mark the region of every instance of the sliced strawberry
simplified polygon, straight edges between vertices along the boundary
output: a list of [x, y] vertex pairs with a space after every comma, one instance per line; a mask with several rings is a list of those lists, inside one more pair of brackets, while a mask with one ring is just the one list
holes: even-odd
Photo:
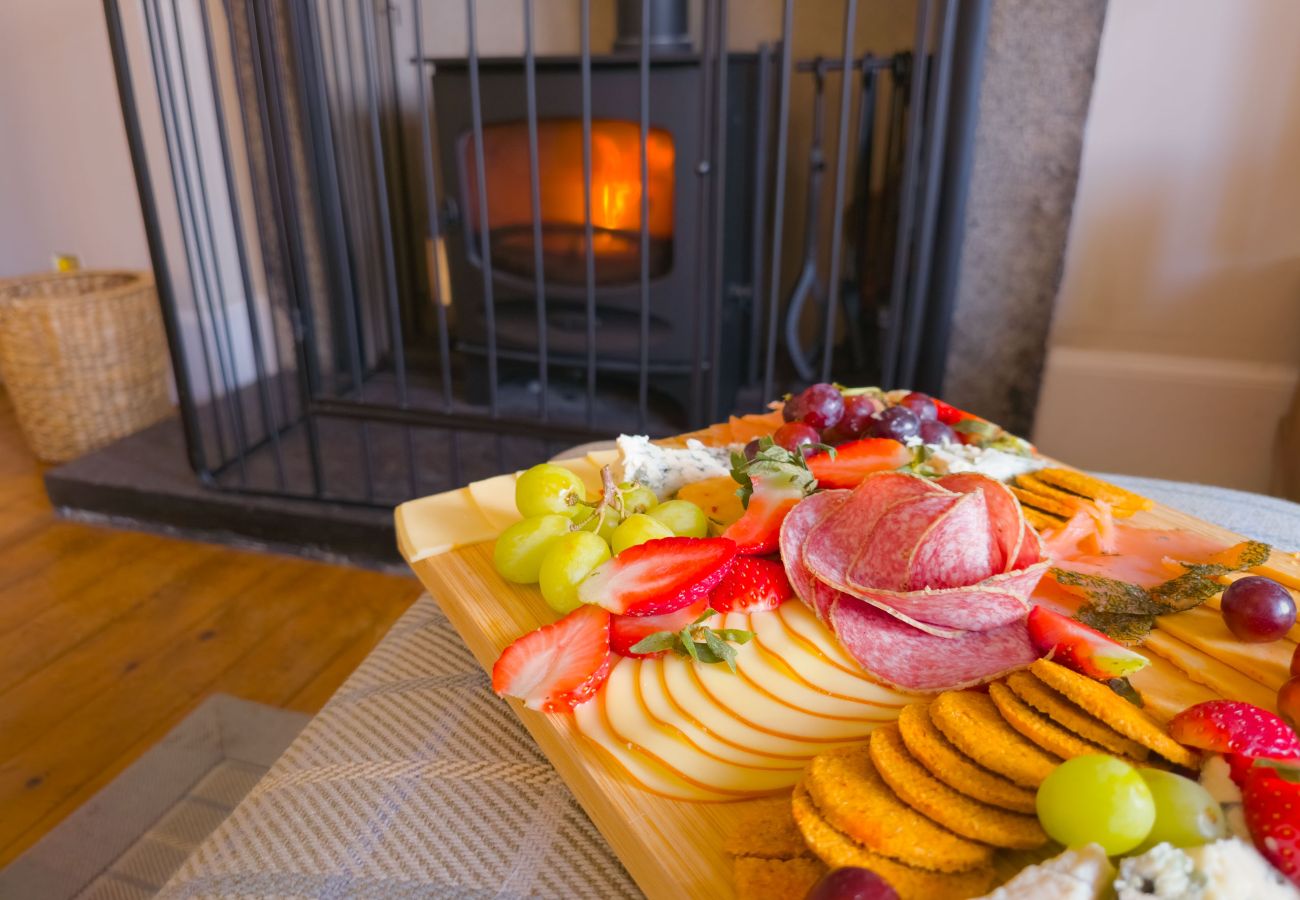
[[666, 631], [677, 632], [696, 621], [709, 608], [709, 599], [706, 595], [690, 605], [671, 612], [652, 616], [612, 615], [610, 629], [610, 646], [615, 653], [631, 657], [662, 656], [666, 651], [647, 654], [641, 654], [630, 652], [633, 646], [649, 635]]
[[941, 400], [931, 397], [936, 408], [938, 420], [950, 426], [966, 418], [970, 418], [969, 414]]
[[497, 695], [521, 698], [529, 708], [549, 712], [565, 712], [591, 698], [607, 678], [610, 664], [610, 614], [604, 610], [593, 606], [581, 606], [558, 621], [523, 635], [506, 648], [493, 666], [492, 685]]
[[798, 485], [772, 485], [759, 479], [753, 479], [753, 490], [743, 515], [723, 532], [722, 536], [735, 542], [739, 555], [763, 555], [775, 552], [778, 546], [780, 527], [786, 516], [805, 495], [804, 489]]
[[705, 597], [725, 574], [737, 552], [736, 543], [726, 538], [669, 537], [654, 540], [626, 549], [616, 557], [601, 564], [579, 585], [578, 597], [581, 602], [597, 605], [612, 613], [635, 616], [652, 616], [675, 611]]
[[1168, 725], [1169, 735], [1184, 745], [1229, 755], [1235, 781], [1242, 777], [1243, 769], [1240, 759], [1234, 759], [1233, 754], [1251, 759], [1300, 760], [1300, 738], [1275, 714], [1245, 702], [1225, 700], [1213, 700], [1200, 703], [1186, 709], [1173, 718]]
[[912, 451], [900, 442], [887, 438], [867, 438], [838, 445], [833, 456], [828, 450], [809, 456], [806, 463], [816, 478], [820, 488], [854, 488], [873, 472], [896, 469], [912, 462]]
[[1042, 606], [1033, 606], [1027, 618], [1030, 637], [1037, 651], [1044, 655], [1051, 654], [1054, 661], [1086, 676], [1102, 681], [1126, 677], [1149, 665], [1149, 660], [1140, 654], [1121, 645], [1102, 633], [1078, 621]]
[[1295, 779], [1300, 777], [1294, 770], [1285, 774], [1272, 768], [1257, 766], [1251, 770], [1243, 791], [1243, 811], [1253, 842], [1261, 854], [1296, 886], [1300, 887], [1300, 784]]
[[743, 557], [736, 560], [728, 573], [714, 589], [709, 600], [709, 605], [720, 613], [735, 612], [754, 612], [772, 610], [793, 596], [793, 590], [782, 564], [772, 560], [753, 557]]

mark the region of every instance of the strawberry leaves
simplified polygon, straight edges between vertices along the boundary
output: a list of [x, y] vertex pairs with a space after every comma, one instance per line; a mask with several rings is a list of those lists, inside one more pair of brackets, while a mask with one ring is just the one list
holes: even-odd
[[743, 645], [753, 638], [753, 632], [740, 629], [713, 629], [702, 624], [717, 612], [709, 608], [697, 619], [679, 631], [662, 631], [651, 634], [632, 646], [631, 651], [637, 654], [650, 654], [669, 650], [677, 655], [705, 664], [725, 663], [732, 672], [736, 672], [735, 660], [736, 650], [729, 642]]
[[[776, 445], [770, 435], [759, 439], [759, 447], [753, 459], [749, 459], [741, 452], [731, 453], [732, 477], [740, 486], [737, 492], [746, 508], [753, 493], [755, 478], [772, 488], [787, 486], [799, 489], [805, 496], [817, 489], [817, 480], [808, 467], [803, 452], [793, 452]], [[821, 444], [813, 444], [812, 448], [835, 454], [834, 448]]]

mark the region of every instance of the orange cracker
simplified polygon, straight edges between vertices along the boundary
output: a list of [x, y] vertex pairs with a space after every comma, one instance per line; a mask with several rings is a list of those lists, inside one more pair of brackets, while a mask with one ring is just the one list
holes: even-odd
[[908, 865], [944, 872], [960, 872], [990, 865], [992, 848], [960, 837], [934, 823], [899, 799], [876, 772], [870, 757], [869, 744], [862, 743], [820, 753], [810, 763], [804, 783], [815, 804], [827, 822], [875, 853], [895, 859]]
[[1036, 811], [1035, 792], [1019, 786], [1009, 780], [974, 763], [954, 747], [932, 722], [925, 703], [913, 703], [903, 709], [898, 722], [900, 734], [909, 752], [934, 776], [956, 790], [979, 801], [1012, 811], [1032, 814]]
[[1002, 718], [993, 702], [986, 694], [969, 691], [949, 691], [941, 694], [931, 703], [929, 710], [932, 721], [960, 751], [982, 766], [1005, 776], [1021, 786], [1037, 788], [1062, 760], [1024, 738]]
[[821, 861], [810, 856], [791, 859], [774, 859], [740, 856], [733, 861], [734, 890], [737, 900], [786, 900], [805, 896], [827, 872], [827, 868]]
[[1016, 484], [1009, 486], [1011, 491], [1020, 501], [1027, 517], [1031, 509], [1064, 522], [1070, 518], [1077, 510], [1066, 503], [1047, 495], [1032, 491]]
[[870, 755], [877, 771], [898, 797], [918, 811], [959, 835], [999, 847], [1014, 849], [1033, 849], [1041, 846], [1049, 840], [1036, 817], [1008, 811], [979, 802], [949, 787], [934, 777], [910, 755], [895, 722], [873, 730], [870, 740]]
[[787, 860], [810, 854], [792, 817], [790, 799], [787, 794], [744, 802], [743, 812], [734, 829], [724, 841], [724, 850], [734, 856], [746, 856], [774, 860]]
[[1006, 679], [1006, 684], [1021, 700], [1046, 715], [1069, 731], [1088, 741], [1099, 745], [1114, 754], [1145, 762], [1150, 753], [1146, 747], [1126, 737], [1047, 686], [1031, 673], [1023, 670], [1012, 673]]
[[1057, 516], [1042, 512], [1029, 506], [1021, 505], [1021, 511], [1025, 519], [1035, 531], [1040, 532], [1061, 527], [1066, 521]]
[[828, 823], [822, 816], [804, 785], [800, 784], [795, 788], [792, 805], [793, 815], [808, 845], [825, 864], [832, 868], [855, 866], [867, 868], [884, 878], [898, 893], [901, 900], [957, 900], [984, 894], [994, 886], [995, 876], [992, 866], [987, 864], [963, 873], [941, 873], [904, 865], [866, 849]]
[[1061, 468], [1046, 468], [1035, 473], [1038, 480], [1050, 486], [1091, 499], [1105, 502], [1118, 510], [1135, 511], [1149, 509], [1153, 506], [1153, 502], [1147, 498], [1077, 470]]
[[1086, 755], [1107, 753], [1106, 749], [1081, 738], [1058, 725], [1049, 718], [1042, 715], [1022, 700], [1003, 683], [989, 684], [989, 694], [999, 712], [1008, 723], [1025, 737], [1048, 752], [1065, 759]]
[[1198, 764], [1198, 755], [1170, 738], [1160, 726], [1135, 705], [1122, 698], [1104, 684], [1074, 672], [1048, 660], [1040, 659], [1031, 664], [1031, 671], [1048, 686], [1127, 737], [1146, 747], [1170, 762], [1186, 768], [1195, 768]]

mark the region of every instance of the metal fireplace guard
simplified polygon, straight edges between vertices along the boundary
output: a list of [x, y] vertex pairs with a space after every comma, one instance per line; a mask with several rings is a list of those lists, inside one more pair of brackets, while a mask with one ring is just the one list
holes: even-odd
[[[592, 0], [576, 0], [580, 52], [568, 57], [538, 56], [534, 31], [542, 4], [521, 0], [522, 53], [510, 58], [480, 58], [476, 0], [465, 1], [466, 56], [434, 59], [425, 50], [428, 0], [103, 0], [123, 114], [171, 351], [189, 462], [203, 484], [218, 489], [381, 507], [543, 459], [566, 446], [628, 430], [659, 435], [694, 428], [815, 380], [866, 381], [940, 391], [960, 242], [988, 0], [915, 0], [915, 40], [910, 52], [880, 56], [855, 47], [859, 0], [843, 0], [842, 44], [796, 60], [792, 47], [797, 12], [820, 0], [780, 0], [780, 32], [745, 53], [728, 49], [728, 18], [741, 4], [699, 0], [698, 49], [692, 49], [684, 2], [619, 0], [620, 32], [610, 54], [592, 53]], [[548, 159], [581, 176], [565, 212], [554, 214]], [[814, 88], [810, 133], [792, 128], [792, 104], [805, 83]], [[788, 225], [796, 185], [804, 187], [805, 234]], [[808, 148], [807, 170], [790, 165], [796, 141]], [[622, 154], [618, 177], [606, 179], [612, 153]], [[492, 172], [513, 167], [509, 189]]]

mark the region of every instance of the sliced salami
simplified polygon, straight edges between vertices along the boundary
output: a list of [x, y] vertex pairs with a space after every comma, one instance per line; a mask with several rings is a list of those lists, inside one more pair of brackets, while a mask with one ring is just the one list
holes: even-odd
[[866, 603], [842, 596], [833, 606], [830, 616], [832, 627], [845, 649], [873, 678], [897, 689], [919, 692], [936, 692], [976, 685], [1029, 665], [1037, 658], [1025, 621], [1017, 621], [989, 631], [973, 632], [954, 639], [937, 637], [918, 630]]
[[1030, 607], [1028, 598], [1047, 569], [1045, 562], [1025, 570], [994, 576], [974, 585], [947, 589], [898, 592], [879, 590], [854, 590], [851, 594], [930, 633], [952, 637], [952, 629], [963, 631], [987, 631], [1024, 618]]
[[1025, 522], [1022, 526], [1023, 530], [1023, 539], [1019, 549], [1018, 557], [1014, 561], [1010, 571], [1025, 569], [1038, 563], [1045, 557], [1042, 543], [1036, 531]]
[[805, 563], [814, 575], [833, 586], [842, 587], [846, 584], [845, 576], [851, 563], [862, 548], [864, 539], [872, 530], [882, 515], [895, 504], [912, 498], [934, 494], [953, 497], [951, 492], [924, 478], [904, 473], [886, 472], [872, 475], [863, 481], [840, 506], [811, 530], [804, 542], [803, 553]]
[[1005, 572], [1017, 567], [1025, 530], [1029, 530], [1023, 518], [1018, 500], [1004, 483], [977, 473], [955, 473], [938, 478], [938, 483], [949, 490], [964, 493], [980, 492], [984, 496], [988, 510], [989, 524], [995, 547], [994, 573]]
[[866, 589], [897, 591], [950, 588], [975, 584], [993, 574], [987, 509], [982, 492], [917, 497], [892, 505], [878, 520], [846, 573], [845, 584], [853, 593]]
[[816, 525], [841, 506], [848, 498], [851, 492], [847, 490], [833, 490], [815, 493], [798, 503], [785, 518], [781, 526], [779, 540], [780, 554], [788, 577], [796, 595], [822, 617], [814, 598], [818, 591], [819, 583], [808, 570], [803, 559], [803, 546], [808, 535]]

